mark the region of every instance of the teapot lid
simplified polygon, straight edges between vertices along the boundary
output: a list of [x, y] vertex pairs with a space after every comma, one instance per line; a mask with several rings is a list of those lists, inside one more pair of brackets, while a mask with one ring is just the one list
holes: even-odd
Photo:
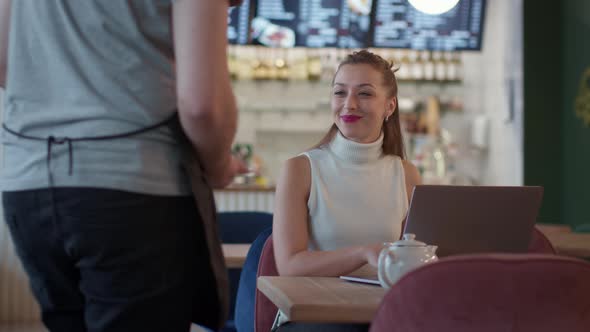
[[403, 234], [403, 239], [395, 242], [392, 244], [397, 247], [423, 247], [428, 246], [423, 242], [422, 242], [415, 240], [415, 234], [409, 233], [405, 233], [407, 234]]

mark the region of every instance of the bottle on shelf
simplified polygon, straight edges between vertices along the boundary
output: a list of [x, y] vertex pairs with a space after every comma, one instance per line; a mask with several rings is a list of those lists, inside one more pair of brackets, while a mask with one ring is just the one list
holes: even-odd
[[447, 79], [447, 63], [445, 59], [444, 58], [442, 53], [438, 51], [434, 52], [433, 53], [433, 57], [435, 76], [435, 80], [439, 82], [445, 82]]
[[307, 49], [307, 55], [308, 61], [307, 65], [308, 76], [308, 80], [313, 81], [319, 81], [321, 77], [322, 73], [321, 60], [319, 55], [318, 50], [312, 49]]
[[287, 61], [286, 50], [281, 48], [282, 49], [277, 49], [276, 52], [274, 60], [274, 66], [276, 70], [276, 76], [278, 80], [285, 81], [289, 79], [290, 75], [290, 69], [289, 65]]
[[228, 63], [228, 68], [229, 74], [231, 79], [234, 80], [237, 78], [237, 62], [236, 51], [235, 46], [231, 45], [229, 45], [227, 49], [227, 54], [228, 60], [227, 65]]
[[447, 81], [462, 81], [463, 77], [462, 68], [461, 54], [458, 52], [446, 52], [447, 68]]
[[333, 64], [332, 55], [331, 49], [323, 49], [320, 53], [321, 75], [321, 76], [320, 80], [323, 81], [327, 82], [331, 80], [334, 74], [333, 68]]
[[448, 158], [446, 150], [441, 138], [437, 136], [438, 137], [431, 138], [431, 141], [429, 149], [430, 150], [427, 156], [427, 160], [428, 167], [426, 167], [424, 177], [425, 183], [436, 184], [442, 184], [440, 185], [449, 184], [449, 177], [448, 179], [447, 168]]
[[276, 55], [277, 49], [275, 48], [269, 48], [265, 50], [264, 54], [264, 62], [267, 70], [267, 74], [265, 78], [267, 80], [274, 80], [278, 79], [278, 71], [276, 66], [275, 65], [275, 61], [277, 57]]
[[451, 183], [451, 175], [449, 167], [453, 161], [449, 159], [448, 148], [441, 136], [419, 135], [414, 135], [412, 138], [412, 161], [419, 171], [421, 175], [423, 184], [429, 184], [442, 185]]
[[426, 133], [430, 136], [435, 137], [439, 136], [440, 132], [440, 104], [439, 97], [431, 96], [427, 98], [425, 118]]
[[435, 65], [432, 57], [432, 53], [428, 51], [423, 51], [422, 54], [422, 59], [424, 75], [424, 80], [427, 81], [434, 81], [435, 79]]
[[236, 78], [239, 80], [249, 80], [253, 79], [254, 75], [254, 69], [258, 64], [254, 47], [248, 46], [239, 46], [240, 49], [239, 52], [236, 48]]
[[411, 80], [420, 81], [424, 80], [424, 63], [422, 60], [418, 51], [410, 51], [410, 56]]
[[392, 70], [394, 70], [394, 72], [399, 65], [399, 61], [397, 59], [396, 55], [393, 50], [389, 49], [385, 49], [380, 52], [382, 57], [388, 62], [393, 64]]
[[306, 55], [304, 49], [300, 48], [294, 48], [288, 50], [287, 58], [287, 62], [290, 64], [289, 79], [294, 81], [298, 81], [307, 80], [308, 76], [307, 66], [307, 60]]
[[271, 62], [272, 60], [269, 79], [273, 79], [281, 81], [289, 80], [289, 66], [287, 65], [287, 61], [285, 55], [285, 49], [281, 48], [273, 48], [272, 51]]
[[409, 80], [411, 79], [411, 64], [409, 56], [408, 51], [402, 51], [402, 53], [401, 60], [399, 65], [399, 69], [396, 74], [397, 74], [397, 78], [402, 81]]
[[455, 80], [458, 81], [462, 81], [463, 79], [463, 66], [461, 54], [460, 52], [455, 52], [452, 61], [456, 68], [457, 75]]
[[266, 65], [263, 58], [264, 58], [264, 49], [259, 47], [255, 47], [255, 52], [256, 54], [255, 59], [252, 63], [253, 74], [252, 78], [255, 80], [262, 80], [266, 79], [267, 74], [267, 70]]

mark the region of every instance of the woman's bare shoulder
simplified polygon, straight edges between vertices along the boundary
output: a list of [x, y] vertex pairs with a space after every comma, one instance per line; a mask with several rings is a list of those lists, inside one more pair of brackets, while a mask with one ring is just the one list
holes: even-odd
[[311, 181], [311, 168], [310, 161], [306, 155], [299, 155], [289, 159], [284, 162], [277, 186], [277, 189], [287, 190], [293, 192], [300, 192], [308, 195]]
[[310, 163], [309, 158], [305, 155], [299, 155], [286, 160], [286, 161], [284, 165], [284, 168], [291, 170], [289, 171], [304, 172], [309, 172], [310, 170]]

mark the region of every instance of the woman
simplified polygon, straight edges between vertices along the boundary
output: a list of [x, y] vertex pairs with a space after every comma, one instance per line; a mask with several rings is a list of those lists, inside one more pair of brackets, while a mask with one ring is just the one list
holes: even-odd
[[[210, 187], [203, 180], [217, 187], [224, 187], [244, 166], [228, 153], [236, 130], [237, 111], [230, 84], [226, 58], [228, 1], [159, 0], [139, 1], [133, 0], [101, 1], [97, 0], [23, 1], [0, 0], [0, 87], [6, 87], [4, 113], [2, 190], [5, 216], [18, 253], [29, 276], [32, 290], [41, 307], [43, 322], [50, 331], [189, 331], [191, 318], [214, 329], [222, 322], [219, 313], [224, 301], [223, 264], [219, 243], [206, 240], [216, 237], [211, 225]], [[194, 151], [200, 163], [183, 169], [185, 150]], [[193, 170], [203, 170], [197, 176], [189, 177]]]
[[400, 237], [402, 224], [408, 208], [408, 203], [413, 187], [421, 182], [416, 166], [405, 160], [400, 124], [397, 97], [397, 85], [392, 65], [377, 55], [366, 51], [360, 51], [349, 55], [339, 66], [332, 83], [331, 108], [335, 122], [328, 133], [315, 148], [286, 162], [277, 184], [276, 204], [273, 223], [273, 236], [277, 268], [280, 275], [301, 276], [338, 276], [348, 274], [368, 263], [376, 268], [379, 253], [383, 242], [396, 240]]

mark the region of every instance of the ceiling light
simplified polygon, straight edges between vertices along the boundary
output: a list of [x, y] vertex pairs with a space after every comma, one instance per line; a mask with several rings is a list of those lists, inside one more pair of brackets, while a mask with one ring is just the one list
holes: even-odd
[[408, 0], [411, 5], [417, 10], [424, 13], [432, 15], [437, 15], [445, 13], [449, 11], [455, 7], [460, 0]]

